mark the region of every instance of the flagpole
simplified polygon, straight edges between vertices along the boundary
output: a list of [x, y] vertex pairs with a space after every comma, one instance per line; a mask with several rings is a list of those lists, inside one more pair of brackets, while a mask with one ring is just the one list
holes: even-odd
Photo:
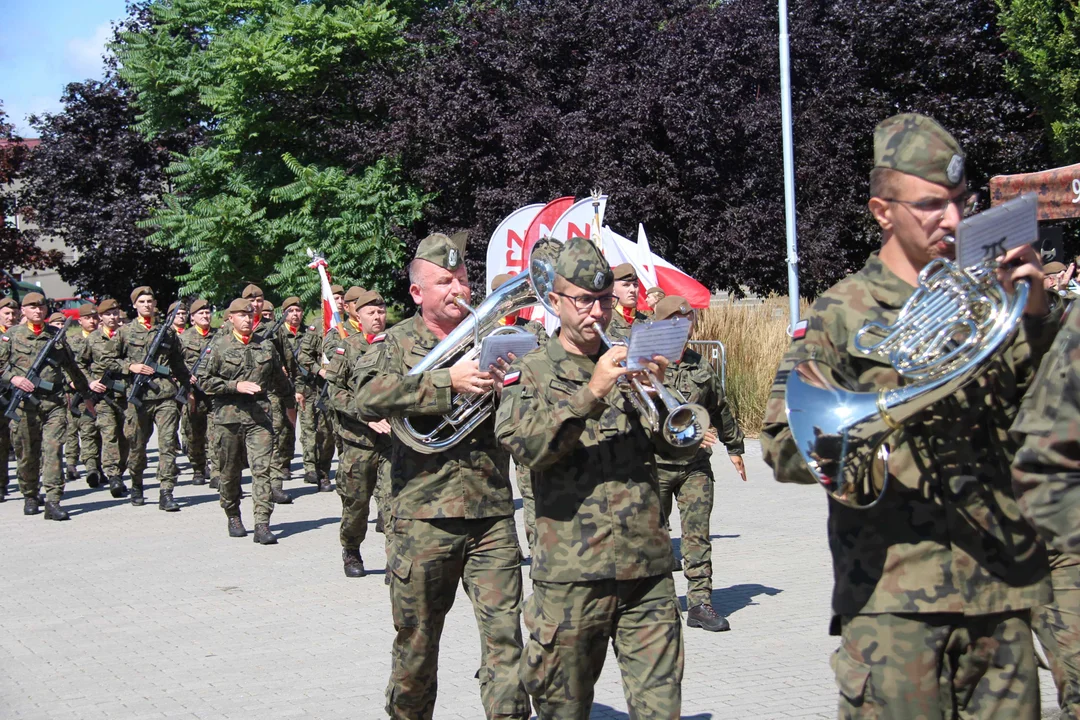
[[789, 296], [790, 325], [787, 331], [790, 335], [799, 321], [800, 303], [795, 203], [795, 187], [791, 106], [791, 91], [787, 0], [779, 0], [779, 48], [784, 178], [785, 213]]

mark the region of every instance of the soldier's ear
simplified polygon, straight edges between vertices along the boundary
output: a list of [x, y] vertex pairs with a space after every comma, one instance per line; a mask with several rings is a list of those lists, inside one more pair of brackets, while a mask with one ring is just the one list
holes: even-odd
[[883, 230], [887, 232], [892, 230], [894, 225], [892, 215], [893, 204], [879, 197], [871, 197], [868, 203], [868, 208], [875, 220]]

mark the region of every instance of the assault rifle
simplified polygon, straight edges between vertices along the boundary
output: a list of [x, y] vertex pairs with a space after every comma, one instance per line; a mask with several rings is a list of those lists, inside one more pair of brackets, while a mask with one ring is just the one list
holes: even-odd
[[[58, 343], [63, 342], [68, 329], [75, 320], [69, 316], [61, 329], [57, 331], [41, 349], [24, 377], [33, 384], [35, 390], [39, 389], [45, 392], [52, 392], [55, 387], [53, 383], [42, 378], [41, 373], [46, 365], [57, 367], [59, 363], [50, 355]], [[40, 405], [40, 399], [33, 395], [33, 391], [27, 392], [12, 385], [10, 397], [4, 415], [11, 420], [16, 421], [20, 420], [19, 409], [26, 400], [35, 405]]]
[[92, 391], [85, 395], [75, 391], [69, 404], [69, 408], [76, 417], [81, 415], [80, 407], [87, 398], [97, 404], [103, 401], [119, 413], [124, 413], [110, 395], [110, 391], [121, 393], [125, 391], [126, 385], [116, 372], [110, 369], [104, 373], [100, 381], [106, 388], [105, 392], [99, 393]]
[[[156, 377], [170, 377], [171, 369], [158, 363], [156, 358], [180, 308], [186, 305], [178, 302], [162, 323], [150, 344], [142, 364], [150, 366], [154, 371], [153, 375], [136, 374], [132, 383], [127, 398], [128, 402], [134, 404], [138, 409], [143, 406], [142, 396], [147, 389], [156, 390], [158, 385], [152, 379]], [[188, 384], [189, 378], [179, 379], [182, 384]]]
[[[213, 336], [203, 351], [202, 351], [189, 371], [189, 377], [195, 377], [199, 368], [203, 362], [209, 355], [217, 340], [220, 336], [220, 333]], [[202, 392], [200, 388], [196, 385], [192, 385], [190, 389], [187, 385], [182, 384], [175, 395], [174, 399], [182, 405], [187, 405], [189, 398], [190, 390], [194, 390], [198, 393]]]

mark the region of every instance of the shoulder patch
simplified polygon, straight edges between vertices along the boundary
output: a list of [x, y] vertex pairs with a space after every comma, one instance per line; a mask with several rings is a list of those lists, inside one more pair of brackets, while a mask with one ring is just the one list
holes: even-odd
[[806, 334], [808, 326], [808, 320], [803, 320], [797, 324], [796, 324], [792, 332], [792, 339], [797, 340], [802, 339]]
[[339, 355], [344, 355], [346, 351], [345, 348], [341, 347], [336, 347], [335, 349], [334, 347], [334, 352]]
[[383, 342], [386, 338], [386, 333], [379, 333], [372, 338], [369, 344], [373, 344]]
[[503, 382], [503, 386], [504, 388], [515, 384], [519, 381], [521, 376], [521, 372], [517, 370], [505, 374]]
[[0, 336], [0, 340], [4, 341], [5, 342], [10, 342], [10, 338], [7, 334]]

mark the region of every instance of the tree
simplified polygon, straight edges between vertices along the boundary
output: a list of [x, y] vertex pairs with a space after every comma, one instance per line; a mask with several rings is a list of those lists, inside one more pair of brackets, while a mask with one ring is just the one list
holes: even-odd
[[68, 84], [62, 96], [62, 111], [30, 119], [42, 140], [27, 164], [27, 202], [36, 209], [36, 221], [43, 232], [60, 238], [79, 255], [74, 261], [59, 266], [62, 278], [82, 292], [125, 299], [133, 286], [143, 283], [152, 284], [161, 297], [174, 298], [178, 285], [175, 278], [187, 270], [178, 253], [152, 245], [138, 225], [159, 202], [168, 182], [163, 170], [169, 161], [168, 147], [187, 148], [192, 138], [174, 135], [158, 137], [151, 143], [132, 129], [136, 115], [130, 105], [128, 90], [113, 74], [103, 80]]

